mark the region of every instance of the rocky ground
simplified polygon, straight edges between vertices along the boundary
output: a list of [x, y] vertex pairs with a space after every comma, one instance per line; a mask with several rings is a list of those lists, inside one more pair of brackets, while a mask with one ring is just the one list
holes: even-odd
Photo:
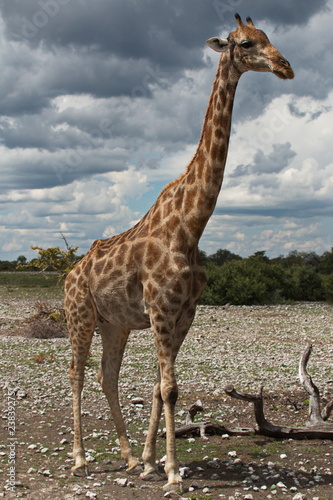
[[[120, 500], [134, 498], [145, 500], [163, 498], [165, 478], [155, 482], [143, 482], [138, 474], [128, 475], [124, 469], [106, 400], [95, 378], [101, 355], [100, 336], [95, 336], [87, 365], [83, 404], [83, 417], [86, 449], [91, 473], [85, 479], [71, 475], [72, 411], [67, 373], [70, 357], [69, 340], [60, 338], [45, 340], [27, 338], [17, 335], [21, 320], [34, 314], [34, 300], [3, 297], [0, 303], [0, 381], [2, 394], [0, 442], [0, 497], [15, 498], [66, 500], [89, 498]], [[308, 396], [298, 381], [298, 362], [307, 343], [311, 341], [314, 346], [308, 369], [319, 389], [324, 403], [333, 396], [333, 307], [323, 303], [294, 305], [255, 307], [198, 307], [196, 318], [177, 360], [177, 372], [180, 396], [177, 405], [177, 425], [181, 425], [191, 404], [200, 399], [205, 411], [197, 416], [198, 420], [219, 422], [229, 428], [254, 426], [253, 405], [228, 398], [222, 389], [231, 382], [241, 391], [257, 392], [260, 386], [264, 385], [266, 417], [277, 424], [303, 426], [308, 418]], [[317, 440], [309, 441], [281, 440], [252, 435], [243, 437], [210, 436], [206, 439], [190, 436], [177, 439], [178, 453], [184, 479], [183, 493], [177, 498], [198, 499], [262, 499], [270, 498], [301, 499], [333, 499], [332, 441]], [[135, 331], [131, 334], [122, 369], [120, 386], [122, 406], [136, 455], [140, 456], [149, 419], [151, 393], [156, 367], [156, 361], [150, 331]], [[164, 438], [158, 438], [158, 456], [163, 477]], [[10, 491], [10, 479], [15, 479], [14, 492]]]

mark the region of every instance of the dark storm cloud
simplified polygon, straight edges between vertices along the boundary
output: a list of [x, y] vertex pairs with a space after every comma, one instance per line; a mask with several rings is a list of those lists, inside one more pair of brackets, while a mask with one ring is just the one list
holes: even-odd
[[320, 216], [333, 216], [333, 208], [332, 203], [328, 200], [323, 201], [314, 199], [288, 200], [288, 203], [278, 203], [272, 207], [262, 206], [248, 206], [226, 207], [220, 206], [214, 211], [215, 215], [234, 215], [259, 216], [272, 217], [277, 219], [286, 217], [291, 218], [305, 219]]
[[303, 24], [315, 13], [323, 9], [327, 2], [323, 0], [293, 0], [281, 0], [273, 4], [264, 0], [254, 2], [249, 0], [163, 0], [126, 0], [100, 0], [96, 3], [79, 0], [3, 0], [1, 8], [6, 23], [7, 33], [12, 39], [24, 39], [33, 45], [42, 41], [52, 45], [89, 47], [93, 46], [121, 57], [146, 58], [166, 66], [190, 67], [200, 63], [200, 56], [195, 49], [201, 46], [204, 40], [226, 25], [234, 24], [233, 14], [238, 11], [245, 17], [250, 14], [255, 21], [266, 19], [280, 25]]
[[250, 15], [256, 25], [256, 20], [268, 20], [278, 25], [301, 25], [307, 22], [311, 16], [318, 12], [326, 7], [327, 0], [309, 1], [295, 0], [291, 2], [290, 0], [280, 0], [277, 2], [272, 2], [265, 0], [259, 0], [255, 2], [252, 0], [234, 0], [232, 1], [218, 0], [212, 3], [220, 5], [223, 12], [228, 4], [234, 5], [234, 9], [244, 16]]
[[5, 193], [10, 190], [21, 189], [37, 189], [50, 188], [61, 185], [67, 185], [78, 179], [82, 179], [91, 176], [93, 172], [96, 175], [106, 173], [112, 171], [119, 171], [123, 170], [129, 158], [128, 152], [115, 150], [115, 151], [103, 149], [96, 151], [89, 149], [78, 148], [58, 151], [54, 154], [44, 151], [32, 150], [26, 155], [14, 154], [2, 161], [1, 168], [1, 176], [0, 193]]
[[146, 59], [167, 68], [196, 67], [201, 64], [201, 54], [196, 50], [199, 45], [203, 47], [206, 32], [212, 25], [217, 28], [219, 21], [206, 14], [212, 11], [211, 6], [205, 7], [204, 2], [198, 2], [196, 7], [191, 4], [191, 8], [187, 14], [183, 6], [179, 6], [177, 2], [148, 0], [139, 2], [118, 0], [93, 2], [84, 2], [80, 0], [42, 0], [26, 2], [27, 1], [7, 1], [2, 7], [2, 12], [6, 21], [7, 35], [13, 40], [23, 40], [36, 47], [41, 41], [48, 46], [91, 48], [102, 53], [110, 54], [123, 59]]
[[[190, 82], [184, 71], [188, 69], [201, 69], [206, 63], [208, 72], [217, 62], [217, 55], [212, 53], [211, 60], [203, 60], [204, 42], [208, 37], [221, 34], [225, 36], [235, 27], [234, 12], [239, 11], [243, 18], [250, 14], [257, 26], [266, 19], [279, 29], [302, 25], [326, 6], [325, 0], [304, 0], [275, 2], [242, 0], [100, 0], [96, 2], [85, 0], [2, 0], [0, 10], [5, 34], [0, 49], [0, 60], [2, 71], [0, 86], [0, 144], [11, 151], [19, 150], [15, 159], [11, 153], [3, 165], [4, 176], [2, 189], [45, 187], [72, 182], [75, 178], [127, 168], [125, 163], [158, 147], [165, 152], [175, 151], [197, 141], [206, 101], [197, 99], [195, 92], [191, 93]], [[234, 121], [261, 113], [265, 105], [282, 92], [284, 83], [270, 75], [261, 75], [259, 84], [256, 75], [245, 75], [240, 84], [235, 106]], [[56, 108], [55, 99], [67, 95], [90, 95], [94, 102], [80, 109], [68, 108], [62, 111]], [[300, 47], [305, 46], [306, 32], [300, 37], [296, 48], [280, 36], [277, 29], [273, 36], [277, 46], [288, 58], [297, 60]], [[320, 86], [315, 77], [304, 84], [304, 80], [288, 82], [290, 92], [303, 95], [307, 92], [327, 92], [327, 84]], [[108, 130], [103, 130], [101, 140], [97, 145], [94, 140], [94, 132], [106, 116], [110, 122]], [[126, 150], [122, 163], [113, 155], [116, 147]], [[327, 79], [332, 76], [331, 63], [321, 63]], [[102, 154], [84, 156], [85, 147], [92, 151], [102, 149]], [[316, 63], [317, 54], [313, 53], [307, 60], [307, 68]], [[162, 89], [167, 89], [162, 101], [153, 98]], [[259, 160], [272, 167], [272, 158], [257, 158], [259, 167]], [[84, 159], [74, 168], [75, 153]], [[60, 164], [57, 177], [50, 165]], [[187, 85], [189, 89], [187, 94], [178, 95]], [[106, 102], [103, 112], [99, 103], [105, 98]], [[31, 155], [23, 157], [25, 149]], [[183, 89], [176, 86], [179, 81]]]
[[[5, 32], [10, 43], [2, 62], [4, 73], [0, 87], [0, 114], [5, 115], [24, 113], [37, 113], [48, 105], [56, 95], [87, 93], [97, 97], [119, 96], [142, 97], [152, 97], [152, 85], [170, 85], [181, 77], [186, 69], [200, 68], [204, 65], [202, 57], [205, 38], [223, 33], [224, 37], [235, 25], [234, 14], [237, 9], [243, 16], [250, 15], [259, 26], [261, 20], [268, 20], [278, 27], [303, 24], [313, 15], [325, 7], [326, 0], [300, 0], [292, 2], [285, 0], [272, 4], [266, 0], [251, 1], [247, 0], [159, 0], [126, 0], [100, 0], [96, 2], [81, 0], [4, 0], [0, 6]], [[266, 104], [265, 98], [277, 84], [263, 78], [259, 87], [251, 86], [251, 100]], [[288, 58], [292, 58], [293, 47], [286, 47]], [[249, 113], [243, 98], [238, 103]], [[234, 114], [237, 120], [238, 112], [237, 106]], [[30, 53], [24, 46], [31, 48]], [[327, 71], [331, 74], [330, 64]]]
[[243, 165], [243, 164], [237, 166], [233, 172], [228, 176], [231, 178], [238, 178], [245, 175], [254, 174], [260, 175], [261, 174], [272, 174], [280, 172], [289, 165], [291, 161], [297, 154], [291, 149], [291, 144], [288, 142], [283, 144], [272, 144], [273, 151], [267, 155], [260, 149], [255, 153], [252, 164]]

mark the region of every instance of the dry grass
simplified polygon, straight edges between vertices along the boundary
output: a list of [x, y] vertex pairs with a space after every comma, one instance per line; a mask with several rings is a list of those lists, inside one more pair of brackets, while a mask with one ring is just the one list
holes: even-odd
[[64, 338], [68, 336], [66, 326], [63, 324], [55, 321], [51, 319], [38, 319], [27, 323], [13, 332], [16, 336], [17, 335], [29, 338], [41, 339], [45, 339]]
[[37, 300], [34, 304], [35, 313], [29, 317], [20, 322], [20, 326], [12, 331], [11, 334], [21, 336], [28, 338], [45, 339], [64, 338], [68, 336], [65, 320], [64, 310], [60, 308], [55, 308], [49, 301]]
[[55, 361], [55, 358], [54, 353], [46, 354], [47, 353], [43, 353], [36, 355], [33, 359], [33, 361], [39, 364], [47, 363], [51, 363]]

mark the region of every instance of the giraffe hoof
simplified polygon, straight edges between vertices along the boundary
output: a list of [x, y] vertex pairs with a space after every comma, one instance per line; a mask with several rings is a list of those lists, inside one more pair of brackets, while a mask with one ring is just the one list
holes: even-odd
[[72, 473], [74, 476], [85, 477], [89, 475], [89, 472], [87, 464], [85, 462], [85, 464], [74, 466], [71, 469]]
[[168, 483], [163, 486], [163, 489], [165, 492], [177, 494], [177, 495], [182, 493], [183, 491], [183, 485], [181, 480], [180, 482], [174, 483]]
[[134, 458], [129, 461], [128, 466], [126, 469], [126, 472], [129, 473], [139, 473], [142, 469], [140, 465], [138, 460]]
[[145, 481], [157, 481], [161, 480], [162, 476], [161, 475], [157, 470], [154, 469], [147, 472], [144, 472], [140, 474], [140, 478]]

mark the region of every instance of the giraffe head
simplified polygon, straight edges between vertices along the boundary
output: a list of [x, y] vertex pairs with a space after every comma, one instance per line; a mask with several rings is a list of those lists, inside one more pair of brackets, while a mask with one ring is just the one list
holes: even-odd
[[251, 18], [247, 17], [247, 25], [243, 23], [239, 14], [235, 14], [237, 25], [236, 30], [230, 33], [226, 40], [216, 37], [211, 38], [206, 41], [207, 45], [217, 52], [225, 52], [229, 51], [234, 67], [241, 73], [251, 70], [261, 72], [271, 72], [282, 79], [291, 79], [295, 76], [289, 63], [271, 43], [266, 35], [263, 31], [256, 29]]

